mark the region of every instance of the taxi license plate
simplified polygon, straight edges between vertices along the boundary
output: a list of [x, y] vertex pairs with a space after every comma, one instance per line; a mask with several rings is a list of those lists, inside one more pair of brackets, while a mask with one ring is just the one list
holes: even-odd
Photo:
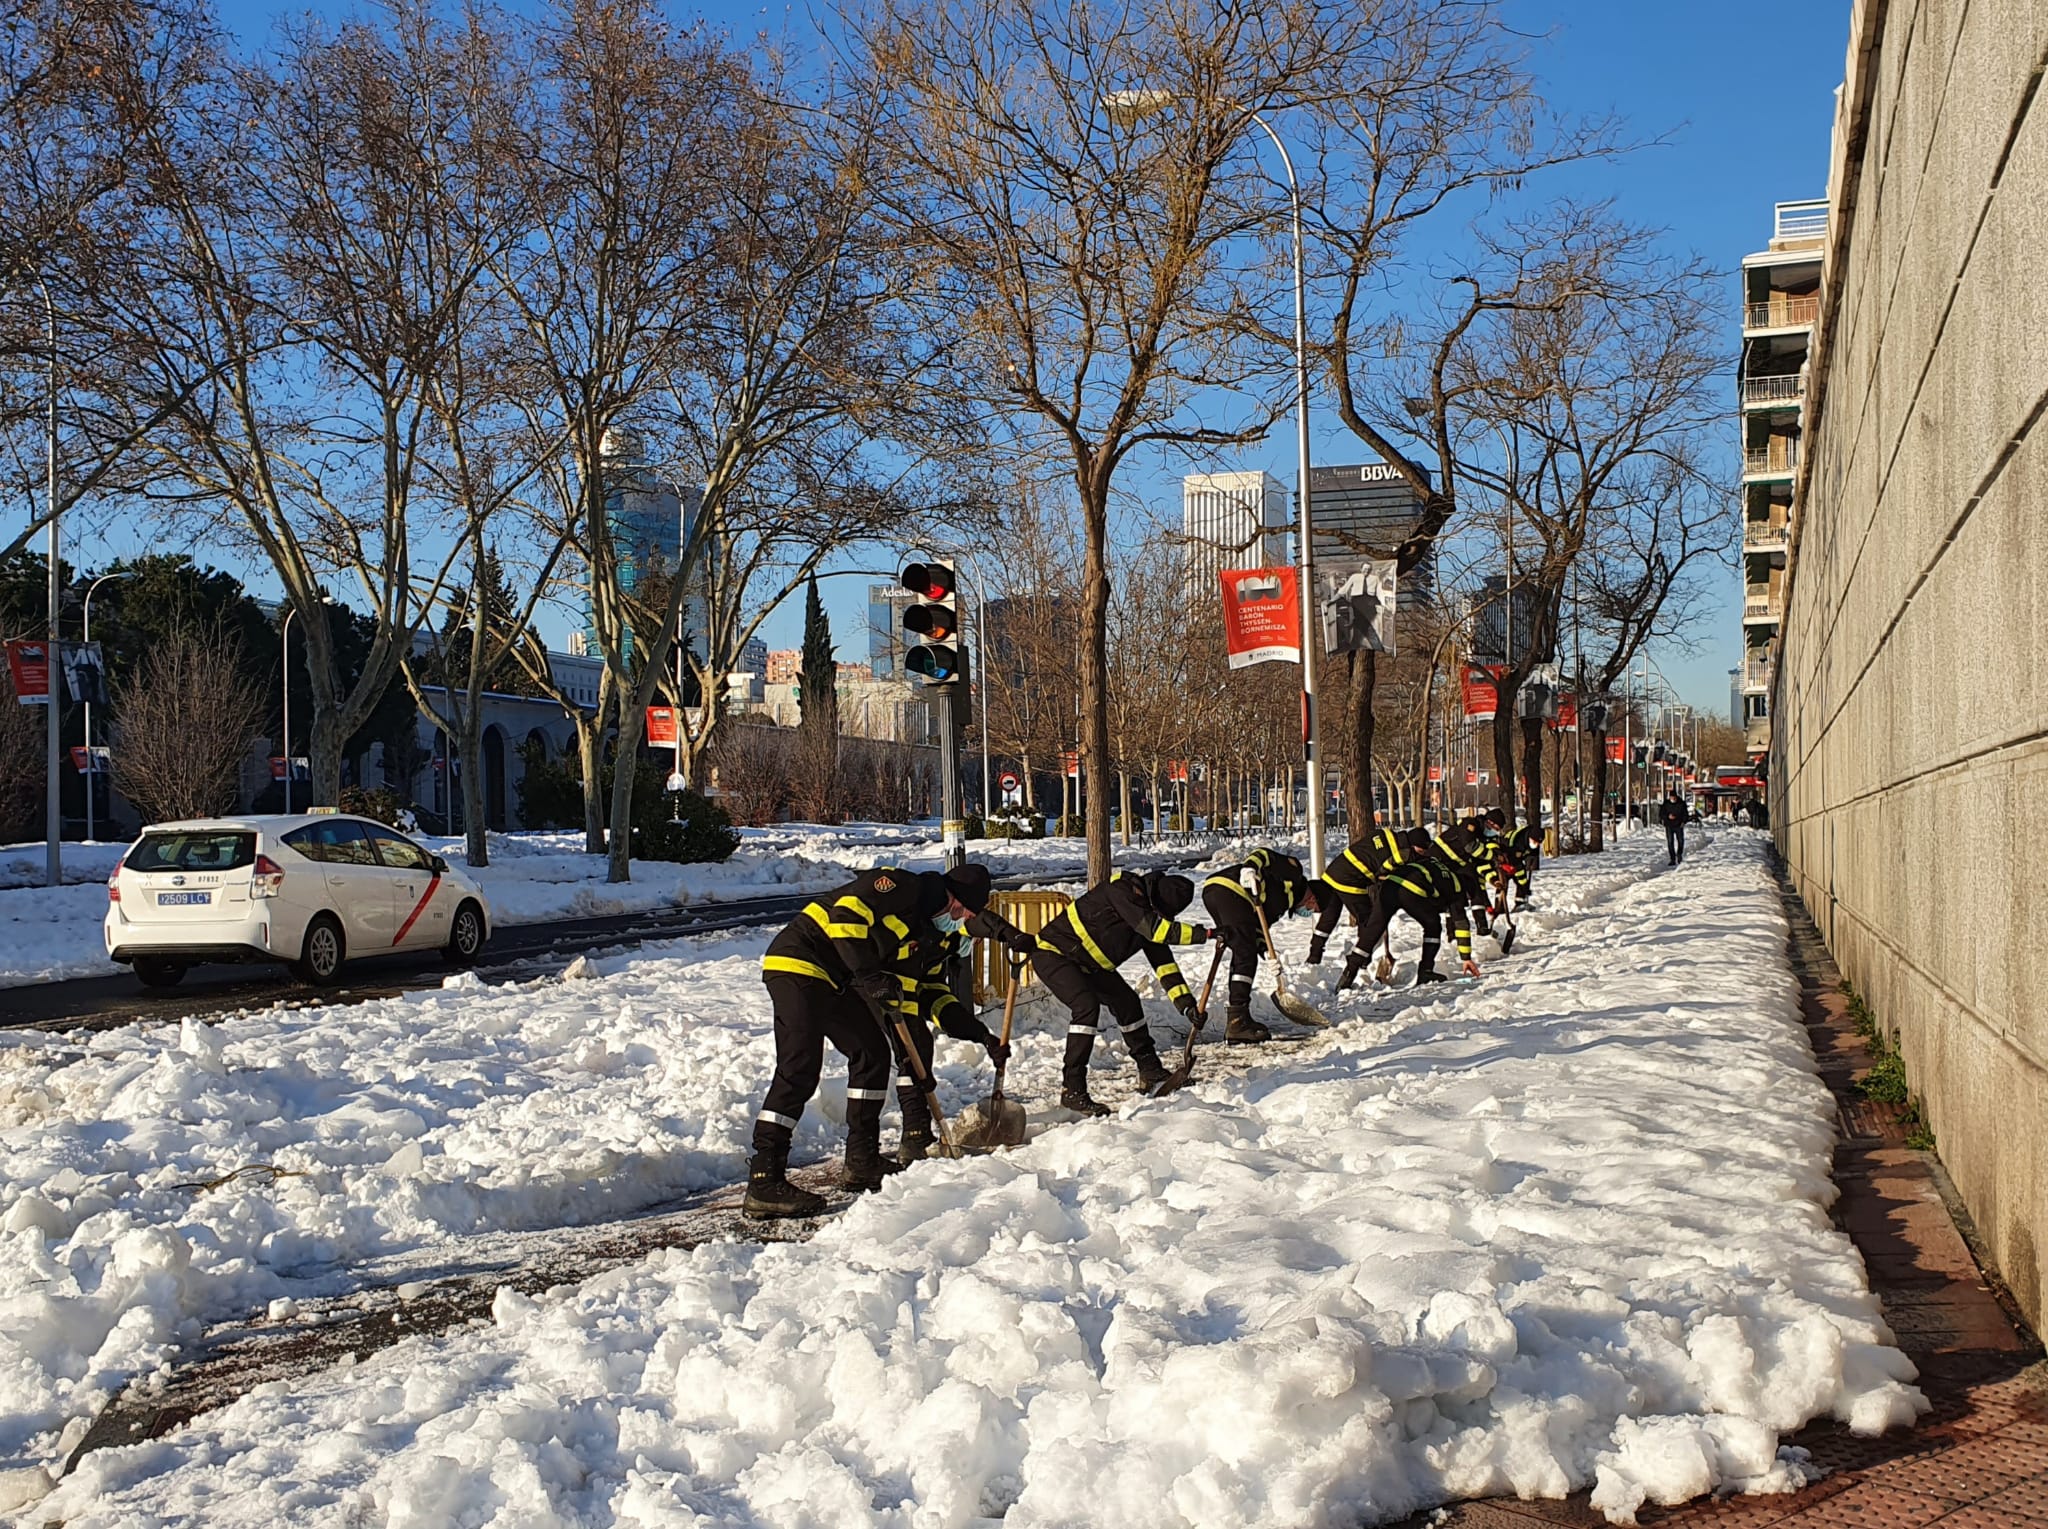
[[211, 892], [171, 892], [157, 894], [156, 902], [159, 906], [180, 905], [196, 905], [209, 904], [211, 900]]

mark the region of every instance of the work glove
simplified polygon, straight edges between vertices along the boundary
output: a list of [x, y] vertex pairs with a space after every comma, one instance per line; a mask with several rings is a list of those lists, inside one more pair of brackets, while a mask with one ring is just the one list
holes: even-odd
[[1214, 930], [1207, 926], [1197, 925], [1190, 925], [1194, 935], [1192, 944], [1198, 946], [1203, 944], [1214, 937]]
[[1192, 995], [1184, 993], [1174, 1000], [1175, 1007], [1182, 1016], [1192, 1024], [1197, 1012], [1197, 1005]]
[[897, 997], [902, 990], [901, 985], [895, 975], [883, 970], [875, 970], [862, 973], [854, 978], [853, 985], [857, 993], [865, 999], [885, 1010]]
[[998, 1039], [992, 1034], [983, 1043], [993, 1064], [998, 1067], [1005, 1065], [1010, 1058], [1012, 1050], [1011, 1044]]

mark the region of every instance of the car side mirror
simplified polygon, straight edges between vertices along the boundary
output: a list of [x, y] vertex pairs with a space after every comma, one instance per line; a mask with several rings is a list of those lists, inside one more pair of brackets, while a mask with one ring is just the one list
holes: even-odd
[[448, 863], [442, 856], [432, 853], [429, 857], [431, 867], [435, 875], [445, 875], [449, 869]]

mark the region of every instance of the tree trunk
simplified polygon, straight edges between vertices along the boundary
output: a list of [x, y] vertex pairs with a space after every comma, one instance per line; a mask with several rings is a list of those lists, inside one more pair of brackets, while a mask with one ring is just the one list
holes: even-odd
[[[1346, 702], [1346, 722], [1351, 747], [1342, 772], [1349, 840], [1362, 843], [1370, 836], [1373, 824], [1373, 800], [1371, 762], [1375, 733], [1373, 702], [1376, 680], [1376, 653], [1369, 651], [1350, 655], [1350, 681]], [[1320, 793], [1312, 782], [1312, 811], [1321, 810]]]
[[1087, 880], [1092, 886], [1107, 881], [1111, 871], [1110, 795], [1102, 786], [1110, 777], [1106, 617], [1111, 591], [1106, 561], [1106, 522], [1110, 462], [1098, 459], [1077, 475], [1084, 521], [1085, 551], [1082, 581], [1082, 683], [1081, 752], [1087, 844]]
[[1594, 757], [1594, 782], [1590, 834], [1591, 849], [1597, 852], [1605, 850], [1604, 824], [1607, 796], [1608, 758], [1603, 738]]
[[1132, 800], [1130, 786], [1130, 775], [1128, 770], [1120, 770], [1118, 774], [1119, 780], [1121, 835], [1123, 846], [1128, 849], [1131, 845]]
[[631, 803], [638, 763], [638, 754], [644, 723], [644, 707], [624, 707], [615, 742], [610, 821], [612, 829], [608, 843], [607, 884], [630, 882], [631, 834]]
[[469, 867], [478, 868], [488, 865], [484, 770], [482, 766], [481, 729], [478, 707], [466, 707], [457, 736], [457, 743], [465, 824], [465, 855]]
[[1540, 833], [1545, 825], [1541, 810], [1543, 775], [1543, 720], [1540, 716], [1522, 720], [1521, 772], [1526, 792], [1528, 823]]
[[[307, 783], [306, 800], [294, 799], [294, 809], [303, 811], [312, 806], [334, 806], [338, 804], [340, 786], [342, 737], [339, 714], [332, 705], [323, 706], [318, 703], [318, 687], [309, 742], [309, 759], [310, 779]], [[290, 761], [287, 757], [286, 770], [290, 771]]]
[[1514, 699], [1504, 678], [1499, 685], [1499, 694], [1492, 723], [1493, 761], [1497, 803], [1507, 814], [1512, 824], [1519, 806], [1518, 771], [1516, 762], [1519, 752], [1515, 736]]
[[602, 789], [602, 761], [603, 721], [601, 713], [591, 718], [578, 717], [576, 722], [578, 751], [581, 768], [586, 842], [585, 853], [596, 855], [605, 853], [605, 822]]

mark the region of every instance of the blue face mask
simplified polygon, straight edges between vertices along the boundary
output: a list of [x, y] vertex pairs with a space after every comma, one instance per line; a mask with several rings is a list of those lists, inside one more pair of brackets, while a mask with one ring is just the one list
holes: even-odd
[[958, 933], [964, 926], [964, 921], [946, 913], [942, 912], [933, 916], [933, 922], [942, 934], [951, 935]]

